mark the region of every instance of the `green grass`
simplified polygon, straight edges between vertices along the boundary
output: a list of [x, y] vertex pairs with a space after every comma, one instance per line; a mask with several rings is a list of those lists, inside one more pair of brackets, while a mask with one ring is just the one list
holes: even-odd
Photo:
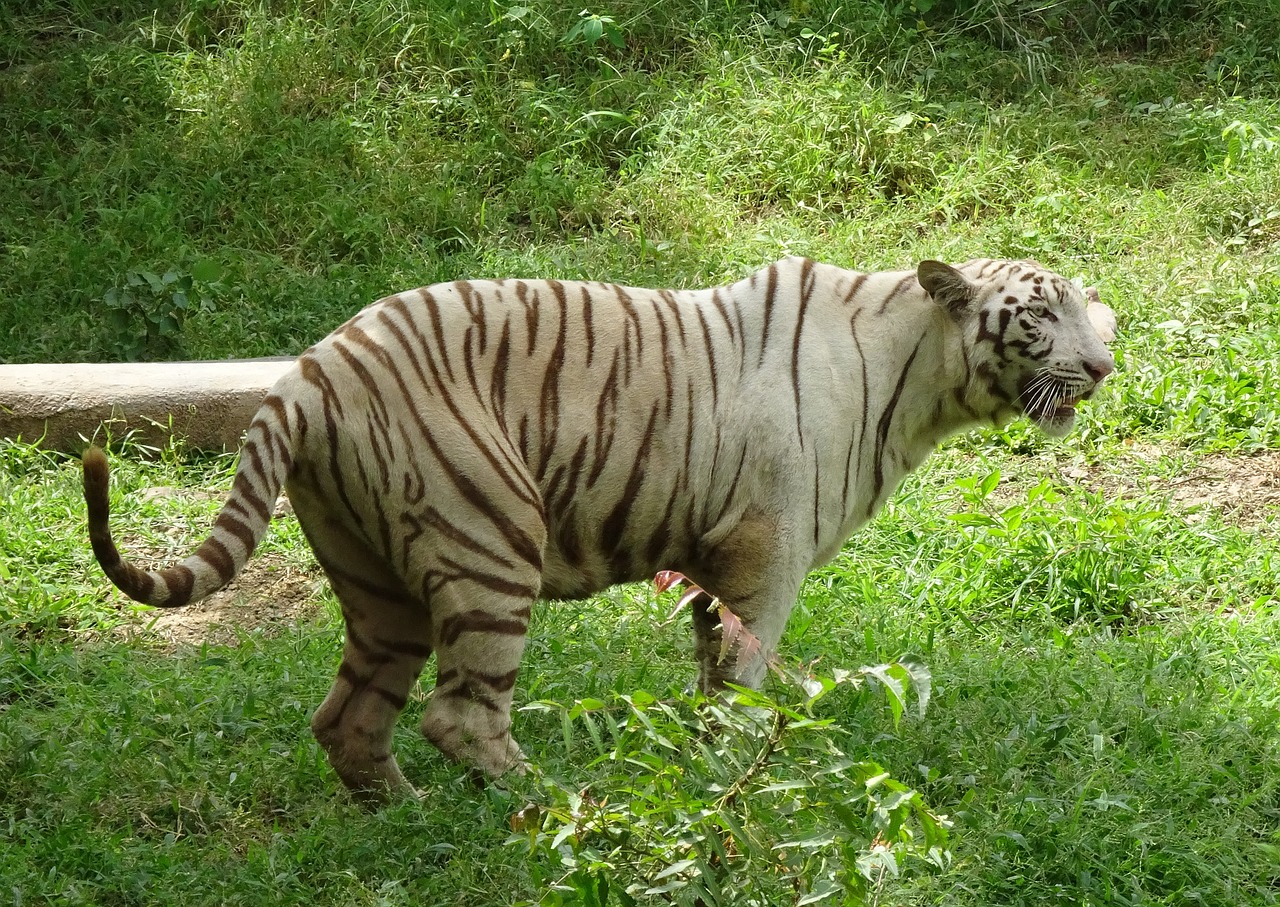
[[[952, 822], [946, 870], [904, 859], [904, 879], [873, 885], [873, 903], [1130, 904], [1275, 903], [1280, 849], [1280, 664], [1273, 564], [1280, 541], [1272, 523], [1241, 529], [1214, 508], [1170, 503], [1168, 478], [1186, 470], [1184, 457], [1111, 463], [1090, 479], [1130, 490], [1113, 497], [1042, 475], [1080, 461], [1058, 448], [1031, 454], [944, 452], [910, 482], [884, 515], [807, 584], [784, 646], [789, 662], [814, 662], [817, 676], [912, 655], [930, 668], [933, 696], [923, 718], [910, 707], [895, 724], [877, 687], [833, 692], [813, 706], [824, 748], [793, 764], [804, 740], [777, 758], [777, 771], [840, 759], [879, 763]], [[322, 903], [504, 903], [534, 899], [565, 872], [556, 853], [508, 842], [510, 818], [528, 801], [550, 811], [578, 790], [636, 805], [646, 774], [607, 757], [614, 710], [595, 713], [604, 748], [553, 704], [519, 713], [517, 729], [540, 775], [477, 791], [403, 722], [397, 746], [405, 769], [429, 794], [425, 804], [366, 813], [345, 798], [307, 730], [308, 715], [329, 684], [340, 650], [340, 626], [331, 607], [318, 620], [275, 635], [246, 629], [237, 645], [165, 649], [113, 635], [109, 627], [130, 619], [96, 575], [79, 537], [77, 466], [10, 445], [2, 462], [10, 508], [31, 520], [19, 533], [40, 540], [36, 525], [52, 526], [49, 554], [19, 557], [19, 542], [6, 538], [6, 639], [0, 646], [0, 769], [6, 778], [0, 874], [27, 901], [225, 903], [257, 896]], [[629, 587], [587, 606], [541, 606], [520, 683], [520, 702], [605, 707], [621, 692], [676, 696], [691, 674], [684, 622], [656, 631], [672, 603]], [[181, 486], [226, 486], [225, 459], [204, 468], [175, 459], [120, 470], [126, 501], [158, 477]], [[126, 522], [146, 534], [168, 518], [178, 545], [209, 518], [210, 501], [181, 495], [141, 506]], [[665, 758], [687, 775], [701, 759], [665, 751], [660, 738], [633, 740], [621, 751]], [[765, 827], [829, 816], [820, 803], [754, 817]], [[272, 541], [305, 559], [292, 519], [278, 520]], [[66, 607], [52, 608], [54, 583], [34, 564], [59, 564]], [[1025, 471], [984, 492], [993, 462]]]
[[[836, 887], [876, 904], [1266, 905], [1280, 902], [1280, 632], [1275, 597], [1280, 541], [1267, 465], [1280, 446], [1280, 16], [1266, 0], [1025, 3], [1009, 0], [765, 4], [615, 0], [603, 6], [461, 2], [331, 4], [181, 0], [148, 5], [39, 1], [0, 8], [0, 360], [15, 362], [296, 354], [370, 300], [396, 289], [463, 276], [555, 276], [686, 287], [735, 278], [787, 252], [861, 268], [905, 265], [923, 257], [1030, 256], [1097, 285], [1120, 316], [1119, 369], [1067, 442], [1047, 442], [1024, 424], [956, 439], [907, 482], [884, 513], [806, 585], [783, 648], [818, 678], [910, 657], [929, 668], [933, 695], [923, 716], [876, 680], [842, 683], [814, 702], [779, 680], [771, 688], [785, 732], [731, 727], [718, 756], [680, 694], [691, 673], [687, 625], [645, 587], [620, 588], [586, 606], [540, 606], [520, 683], [517, 732], [540, 773], [479, 791], [402, 722], [397, 755], [428, 801], [368, 813], [346, 800], [306, 727], [336, 668], [342, 629], [327, 593], [317, 617], [280, 632], [246, 612], [237, 645], [163, 646], [98, 573], [84, 537], [77, 464], [17, 442], [0, 445], [0, 890], [20, 903], [625, 904], [621, 892], [691, 854], [707, 861], [729, 820], [744, 825], [746, 846], [718, 903], [841, 903]], [[115, 463], [119, 530], [129, 549], [162, 559], [185, 551], [208, 527], [235, 460], [125, 445]], [[284, 569], [315, 575], [295, 520], [280, 519], [263, 551]], [[1234, 473], [1214, 494], [1185, 495], [1207, 465]], [[510, 824], [529, 801], [543, 809], [543, 837]], [[897, 848], [899, 876], [872, 861], [872, 837]], [[735, 770], [754, 785], [746, 802], [722, 802]], [[944, 848], [927, 850], [931, 814], [951, 822]], [[692, 886], [639, 901], [694, 903]], [[873, 764], [903, 785], [867, 789]], [[552, 844], [569, 821], [588, 829]]]

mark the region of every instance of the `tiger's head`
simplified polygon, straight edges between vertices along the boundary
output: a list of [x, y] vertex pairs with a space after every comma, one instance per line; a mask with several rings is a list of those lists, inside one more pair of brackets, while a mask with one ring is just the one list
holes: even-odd
[[989, 409], [993, 417], [1009, 411], [1027, 415], [1046, 435], [1059, 437], [1068, 433], [1074, 424], [1078, 402], [1091, 396], [1116, 365], [1087, 311], [1086, 293], [1072, 282], [1030, 261], [994, 261], [980, 258], [955, 267], [936, 261], [921, 261], [916, 272], [921, 285], [961, 326], [970, 375], [965, 403], [980, 413]]

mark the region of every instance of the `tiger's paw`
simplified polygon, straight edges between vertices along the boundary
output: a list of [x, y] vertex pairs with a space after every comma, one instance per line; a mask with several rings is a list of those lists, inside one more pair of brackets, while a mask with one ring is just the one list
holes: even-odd
[[522, 750], [508, 732], [503, 738], [489, 741], [490, 745], [477, 748], [476, 759], [468, 759], [492, 779], [509, 773], [519, 776], [527, 775], [530, 765]]
[[352, 797], [360, 804], [371, 809], [405, 801], [424, 801], [426, 796], [424, 792], [401, 778], [401, 783], [388, 783], [383, 780], [371, 780], [367, 777], [354, 777], [349, 774], [340, 774], [340, 777]]
[[477, 715], [466, 710], [457, 711], [435, 706], [434, 700], [422, 720], [422, 732], [444, 755], [452, 760], [471, 766], [490, 778], [497, 778], [508, 772], [522, 774], [527, 771], [528, 764], [521, 749], [511, 735], [509, 719], [501, 723], [494, 721], [487, 715]]
[[472, 766], [474, 779], [482, 782], [496, 779], [508, 774], [523, 776], [529, 772], [530, 766], [521, 749], [508, 733], [504, 740], [473, 741], [463, 745], [455, 752], [442, 751], [453, 760]]

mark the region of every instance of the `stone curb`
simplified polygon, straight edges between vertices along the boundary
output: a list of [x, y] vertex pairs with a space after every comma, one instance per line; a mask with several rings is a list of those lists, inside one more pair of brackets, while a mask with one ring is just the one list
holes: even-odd
[[120, 440], [128, 431], [134, 440], [160, 448], [176, 435], [195, 448], [231, 450], [239, 447], [241, 436], [270, 388], [294, 363], [294, 358], [165, 363], [0, 365], [0, 438], [19, 439], [58, 451], [80, 453], [88, 440], [103, 444], [107, 437]]

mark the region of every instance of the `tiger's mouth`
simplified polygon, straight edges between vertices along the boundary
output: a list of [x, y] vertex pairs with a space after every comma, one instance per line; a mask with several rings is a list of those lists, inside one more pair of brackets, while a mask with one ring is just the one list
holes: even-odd
[[1027, 379], [1020, 390], [1019, 400], [1023, 413], [1035, 423], [1042, 431], [1051, 436], [1061, 436], [1067, 434], [1073, 426], [1077, 412], [1077, 405], [1092, 395], [1094, 387], [1082, 388], [1063, 381], [1042, 376]]
[[1082, 395], [1062, 397], [1053, 404], [1053, 415], [1056, 417], [1063, 417], [1074, 414], [1077, 404], [1086, 398]]

